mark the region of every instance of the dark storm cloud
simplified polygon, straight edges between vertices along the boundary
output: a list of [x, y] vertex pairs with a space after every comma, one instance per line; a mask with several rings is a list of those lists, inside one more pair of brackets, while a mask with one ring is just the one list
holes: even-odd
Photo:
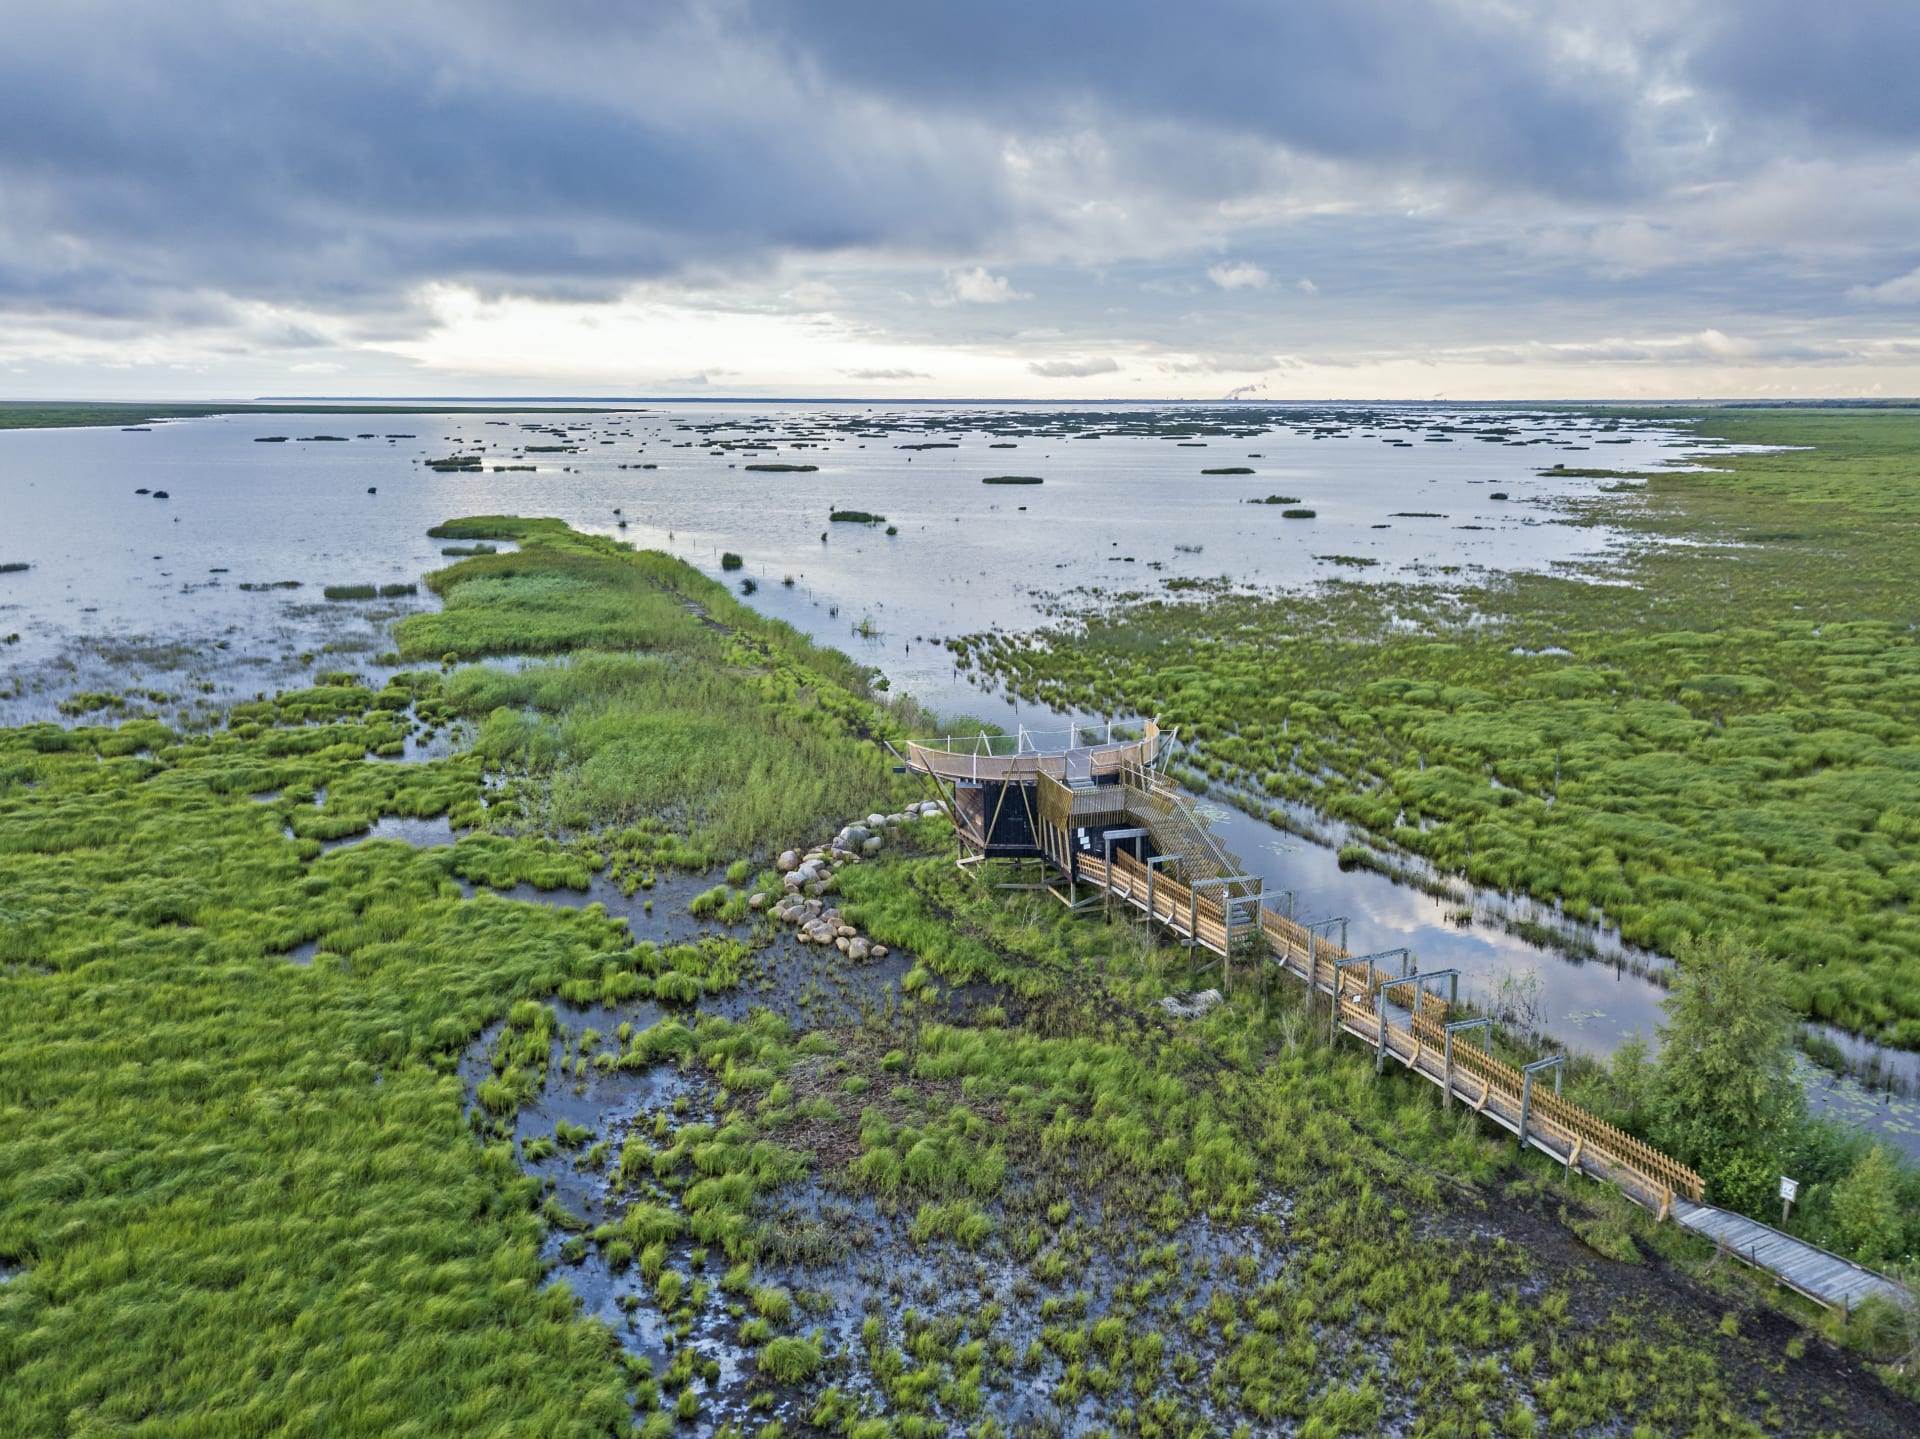
[[1690, 73], [1697, 82], [1728, 99], [1741, 114], [1798, 119], [1816, 133], [1845, 131], [1864, 138], [1909, 145], [1920, 139], [1920, 5], [1911, 0], [1851, 0], [1813, 7], [1800, 0], [1746, 0], [1708, 11], [1692, 41]]
[[[1377, 0], [1299, 5], [1139, 3], [959, 6], [707, 4], [510, 6], [317, 4], [290, 11], [210, 4], [144, 8], [80, 3], [13, 16], [0, 57], [0, 286], [11, 303], [137, 306], [139, 290], [216, 284], [234, 293], [336, 306], [436, 277], [577, 297], [697, 266], [752, 265], [790, 251], [976, 252], [1020, 218], [998, 140], [1122, 118], [1139, 131], [1121, 166], [1172, 192], [1219, 200], [1254, 183], [1253, 152], [1217, 141], [1229, 137], [1557, 192], [1612, 192], [1631, 180], [1608, 88], [1543, 61], [1527, 32]], [[1207, 147], [1180, 140], [1187, 126], [1217, 132]]]
[[[754, 0], [751, 11], [764, 30], [786, 36], [794, 54], [838, 78], [913, 102], [1001, 114], [1042, 129], [1076, 105], [1136, 120], [1151, 117], [1262, 139], [1329, 158], [1424, 165], [1443, 174], [1570, 194], [1614, 194], [1633, 182], [1621, 113], [1632, 97], [1615, 79], [1549, 54], [1537, 27], [1463, 6], [1384, 0], [1220, 0], [1200, 6], [1159, 0], [975, 0], [963, 5], [899, 5], [893, 0], [849, 0], [813, 8]], [[1175, 168], [1212, 163], [1190, 145], [1164, 158]]]
[[[1552, 302], [1599, 312], [1629, 302], [1703, 332], [1735, 304], [1809, 315], [1851, 293], [1861, 314], [1910, 305], [1918, 202], [1894, 197], [1858, 221], [1839, 201], [1898, 188], [1853, 181], [1861, 154], [1897, 155], [1920, 134], [1920, 90], [1906, 74], [1920, 41], [1915, 0], [1837, 0], [1812, 13], [1785, 0], [1205, 0], [976, 0], [968, 5], [776, 0], [313, 0], [298, 7], [188, 0], [169, 6], [69, 0], [12, 10], [0, 46], [0, 317], [37, 328], [207, 330], [272, 349], [316, 349], [336, 321], [346, 344], [401, 340], [432, 328], [431, 282], [559, 301], [601, 301], [644, 279], [751, 280], [794, 258], [845, 266], [849, 306], [874, 333], [1017, 349], [1038, 378], [1076, 377], [1132, 344], [1164, 346], [1178, 371], [1265, 369], [1340, 337], [1377, 331], [1383, 348], [1431, 319], [1524, 314], [1530, 332]], [[1759, 186], [1782, 134], [1808, 169]], [[1870, 259], [1806, 262], [1822, 246], [1879, 246]], [[883, 362], [849, 376], [910, 378], [918, 373]], [[1807, 228], [1823, 212], [1847, 234], [1830, 241]], [[1067, 353], [1032, 348], [1045, 328]]]
[[992, 180], [924, 137], [844, 136], [832, 116], [783, 113], [798, 98], [712, 91], [694, 108], [661, 105], [647, 60], [671, 70], [713, 57], [686, 55], [684, 38], [622, 32], [630, 76], [617, 86], [578, 84], [547, 35], [531, 48], [503, 29], [492, 47], [451, 55], [402, 8], [323, 6], [260, 24], [238, 12], [192, 24], [183, 10], [89, 17], [67, 11], [14, 25], [0, 54], [0, 187], [9, 213], [0, 222], [0, 284], [13, 299], [96, 304], [107, 271], [123, 286], [217, 284], [237, 292], [324, 304], [443, 276], [576, 296], [697, 265], [761, 261], [776, 253], [887, 245], [965, 248], [1005, 217]]

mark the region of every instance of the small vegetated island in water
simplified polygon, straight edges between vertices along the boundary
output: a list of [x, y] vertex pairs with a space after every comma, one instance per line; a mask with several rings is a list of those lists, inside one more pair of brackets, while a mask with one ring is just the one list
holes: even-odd
[[329, 600], [339, 601], [405, 597], [417, 594], [417, 586], [410, 582], [395, 582], [377, 585], [365, 584], [330, 585], [323, 588], [324, 597]]
[[1018, 475], [1002, 475], [983, 478], [982, 484], [993, 485], [1005, 485], [1026, 486], [1039, 485], [1043, 483], [1043, 477]]
[[855, 509], [842, 509], [832, 511], [829, 516], [830, 522], [869, 525], [883, 524], [887, 518], [883, 515]]

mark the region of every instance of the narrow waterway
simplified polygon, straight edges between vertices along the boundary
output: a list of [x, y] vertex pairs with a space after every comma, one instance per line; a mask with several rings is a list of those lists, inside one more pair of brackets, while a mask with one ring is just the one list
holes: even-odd
[[[454, 514], [538, 513], [678, 555], [743, 590], [748, 603], [879, 669], [892, 687], [945, 714], [1046, 729], [1077, 719], [982, 691], [954, 666], [941, 638], [993, 626], [1020, 632], [1044, 622], [1061, 594], [1138, 594], [1174, 577], [1229, 577], [1254, 586], [1310, 581], [1327, 550], [1367, 556], [1389, 577], [1441, 563], [1498, 569], [1603, 554], [1617, 539], [1603, 528], [1558, 525], [1555, 506], [1604, 484], [1589, 464], [1630, 469], [1677, 462], [1698, 443], [1659, 424], [1604, 430], [1587, 416], [1382, 407], [1333, 415], [1295, 408], [915, 409], [817, 405], [749, 409], [678, 406], [593, 416], [541, 414], [214, 418], [121, 430], [20, 431], [0, 435], [0, 493], [8, 518], [0, 581], [0, 724], [151, 713], [175, 723], [212, 724], [235, 699], [310, 682], [316, 671], [348, 668], [377, 682], [395, 667], [388, 636], [395, 616], [435, 602], [405, 590], [444, 558], [427, 527]], [[1607, 1054], [1629, 1035], [1657, 1030], [1662, 962], [1597, 929], [1570, 928], [1561, 943], [1535, 941], [1565, 927], [1550, 908], [1465, 889], [1449, 900], [1367, 869], [1340, 869], [1337, 851], [1217, 802], [1208, 812], [1277, 905], [1308, 921], [1343, 919], [1356, 952], [1412, 948], [1422, 969], [1459, 969], [1466, 994], [1578, 1053]], [[1813, 1072], [1818, 1101], [1920, 1153], [1920, 1057], [1836, 1033], [1814, 1048], [1885, 1091]], [[326, 585], [385, 584], [398, 592], [371, 603], [327, 600]], [[1312, 522], [1285, 522], [1265, 500], [1283, 490], [1316, 512]], [[1010, 471], [1042, 480], [1036, 485], [982, 485]], [[470, 457], [468, 469], [430, 463], [451, 454]], [[783, 474], [749, 472], [776, 456]]]

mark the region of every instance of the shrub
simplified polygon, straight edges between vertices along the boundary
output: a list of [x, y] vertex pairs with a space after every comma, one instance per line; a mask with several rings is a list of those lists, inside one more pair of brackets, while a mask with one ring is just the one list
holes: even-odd
[[775, 1382], [789, 1385], [803, 1383], [812, 1378], [822, 1364], [822, 1354], [818, 1345], [809, 1340], [793, 1337], [780, 1337], [769, 1341], [758, 1356], [758, 1366], [761, 1373]]

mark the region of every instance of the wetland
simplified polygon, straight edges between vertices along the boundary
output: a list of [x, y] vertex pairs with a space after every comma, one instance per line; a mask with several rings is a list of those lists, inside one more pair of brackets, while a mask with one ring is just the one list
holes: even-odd
[[[0, 1319], [0, 1428], [12, 1432], [375, 1432], [980, 1434], [1910, 1432], [1918, 1416], [1900, 1391], [1898, 1322], [1816, 1316], [1592, 1184], [1563, 1178], [1321, 1032], [1284, 984], [1240, 988], [1201, 1020], [1173, 1020], [1157, 1002], [1208, 982], [1148, 935], [962, 878], [938, 818], [899, 823], [876, 855], [834, 868], [826, 893], [884, 960], [803, 944], [769, 917], [776, 854], [917, 798], [873, 740], [936, 732], [928, 707], [1008, 726], [1145, 709], [1184, 726], [1183, 779], [1213, 793], [1309, 907], [1332, 899], [1513, 958], [1548, 955], [1636, 1000], [1563, 995], [1555, 1007], [1654, 1013], [1649, 980], [1688, 933], [1604, 885], [1546, 890], [1513, 862], [1576, 851], [1620, 766], [1646, 802], [1616, 850], [1707, 886], [1729, 861], [1717, 820], [1693, 850], [1654, 850], [1667, 764], [1740, 769], [1675, 783], [1706, 814], [1759, 806], [1747, 843], [1782, 824], [1765, 784], [1810, 813], [1765, 868], [1848, 854], [1821, 886], [1762, 884], [1712, 905], [1738, 924], [1784, 895], [1814, 923], [1882, 909], [1879, 944], [1787, 968], [1785, 1000], [1854, 1042], [1910, 1043], [1897, 997], [1913, 836], [1903, 835], [1900, 445], [1813, 436], [1876, 478], [1825, 470], [1814, 494], [1763, 422], [1709, 444], [1668, 416], [1256, 410], [875, 413], [813, 406], [780, 413], [433, 416], [415, 437], [252, 445], [290, 427], [245, 416], [5, 437], [24, 570], [0, 577], [7, 685], [0, 734]], [[1808, 1127], [1806, 1232], [1885, 1264], [1913, 1251], [1920, 1189], [1845, 1125]], [[1688, 574], [1647, 569], [1767, 544], [1827, 547], [1712, 583], [1738, 664], [1634, 636], [1724, 631]], [[1146, 505], [1193, 474], [1178, 447], [1259, 449], [1243, 490], [1179, 490], [1177, 524]], [[1046, 459], [1046, 485], [999, 504], [971, 452], [1013, 443]], [[1592, 1065], [1575, 1084], [1611, 1114], [1650, 1102], [1634, 1074]], [[1251, 534], [1241, 502], [1281, 483], [1316, 513]], [[1617, 472], [1556, 474], [1548, 455], [1616, 441]], [[1566, 702], [1565, 776], [1536, 770], [1549, 709]], [[1476, 529], [1374, 531], [1414, 503]], [[818, 470], [735, 477], [741, 456], [797, 453]], [[1684, 460], [1740, 456], [1733, 498]], [[1365, 588], [1345, 580], [1315, 552], [1370, 558]], [[1475, 508], [1483, 485], [1521, 497], [1517, 516]], [[132, 476], [170, 490], [171, 507], [136, 504]]]

